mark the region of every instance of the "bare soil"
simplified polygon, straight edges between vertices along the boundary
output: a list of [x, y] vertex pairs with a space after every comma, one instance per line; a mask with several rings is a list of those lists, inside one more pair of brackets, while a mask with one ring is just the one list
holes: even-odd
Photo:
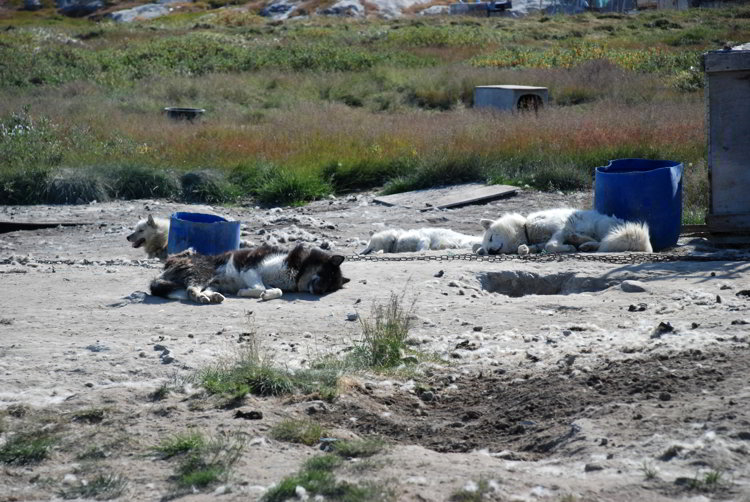
[[[406, 261], [367, 261], [351, 258], [372, 232], [385, 227], [445, 226], [467, 233], [480, 233], [478, 219], [563, 205], [590, 207], [590, 194], [522, 192], [506, 199], [449, 210], [420, 211], [372, 204], [372, 192], [316, 202], [300, 208], [214, 207], [148, 200], [71, 206], [0, 207], [0, 220], [81, 222], [89, 224], [0, 234], [0, 448], [19, 431], [49, 431], [59, 437], [48, 458], [30, 465], [0, 464], [0, 501], [60, 499], [72, 488], [101, 474], [117, 474], [128, 482], [121, 499], [158, 500], [174, 496], [174, 462], [160, 459], [151, 450], [165, 438], [194, 429], [211, 436], [243, 437], [246, 445], [230, 476], [223, 484], [182, 496], [186, 500], [255, 500], [321, 449], [271, 440], [268, 430], [283, 419], [304, 418], [321, 422], [335, 438], [381, 436], [388, 446], [370, 460], [348, 460], [336, 476], [355, 482], [374, 482], [389, 487], [395, 500], [448, 500], [459, 491], [487, 481], [486, 500], [750, 500], [750, 282], [746, 250], [718, 250], [703, 238], [684, 238], [674, 254], [726, 258], [721, 261], [588, 261], [579, 259], [483, 261], [457, 259], [454, 252], [405, 253]], [[216, 213], [243, 221], [243, 238], [258, 242], [311, 242], [350, 256], [342, 268], [351, 281], [342, 291], [321, 297], [293, 293], [269, 302], [229, 297], [223, 304], [203, 306], [154, 298], [144, 292], [161, 265], [124, 240], [134, 224], [149, 212], [165, 217], [177, 210]], [[369, 315], [373, 304], [387, 302], [391, 293], [403, 294], [405, 305], [415, 304], [410, 343], [422, 362], [392, 374], [347, 374], [340, 396], [330, 403], [309, 395], [281, 398], [246, 397], [239, 408], [228, 409], [202, 391], [193, 378], [201, 369], [236, 356], [252, 334], [276, 364], [301, 369], [323, 355], [345, 355], [361, 330], [350, 314]], [[159, 400], [152, 393], [164, 384], [176, 390]], [[632, 281], [644, 291], [630, 292], [623, 281]]]

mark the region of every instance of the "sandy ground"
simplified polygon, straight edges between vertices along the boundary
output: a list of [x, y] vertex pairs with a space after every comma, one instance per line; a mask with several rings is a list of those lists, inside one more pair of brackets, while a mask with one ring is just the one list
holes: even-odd
[[[0, 501], [60, 499], [66, 488], [108, 471], [128, 480], [122, 500], [159, 500], [172, 494], [173, 463], [155, 457], [150, 450], [164, 438], [193, 429], [212, 435], [237, 435], [246, 439], [245, 448], [228, 481], [184, 500], [254, 500], [321, 450], [270, 439], [269, 428], [287, 418], [310, 418], [325, 424], [335, 438], [381, 436], [388, 446], [360, 469], [354, 459], [336, 472], [343, 479], [378, 482], [390, 487], [395, 500], [438, 501], [487, 481], [486, 500], [615, 500], [750, 500], [749, 262], [741, 260], [615, 263], [577, 260], [488, 262], [463, 260], [347, 261], [341, 266], [351, 281], [342, 291], [323, 297], [291, 294], [270, 302], [230, 297], [220, 305], [202, 306], [153, 298], [144, 293], [161, 266], [124, 240], [136, 221], [150, 212], [164, 217], [176, 210], [216, 213], [243, 221], [243, 237], [257, 242], [303, 240], [350, 255], [362, 247], [370, 232], [386, 227], [446, 226], [468, 233], [479, 233], [478, 219], [510, 210], [526, 211], [562, 205], [589, 207], [590, 194], [545, 194], [525, 192], [487, 204], [424, 212], [373, 204], [371, 192], [319, 202], [300, 208], [267, 209], [189, 206], [149, 200], [72, 206], [0, 207], [0, 220], [79, 221], [87, 225], [0, 234], [0, 446], [22, 430], [54, 429], [62, 436], [48, 459], [28, 466], [0, 464]], [[343, 353], [361, 333], [359, 323], [348, 320], [350, 314], [368, 315], [373, 304], [387, 302], [392, 291], [415, 303], [415, 319], [409, 342], [422, 353], [434, 355], [411, 377], [355, 375], [336, 401], [247, 397], [239, 410], [262, 412], [262, 420], [235, 419], [236, 410], [217, 407], [190, 381], [197, 371], [237, 354], [250, 332], [278, 364], [301, 369], [320, 356]], [[701, 239], [684, 239], [677, 253], [707, 256], [718, 251]], [[189, 382], [161, 401], [149, 396], [162, 385]], [[100, 421], [74, 420], [76, 413], [92, 409], [106, 410]], [[93, 461], [83, 453], [94, 447], [105, 453]], [[636, 281], [633, 293], [622, 281]]]

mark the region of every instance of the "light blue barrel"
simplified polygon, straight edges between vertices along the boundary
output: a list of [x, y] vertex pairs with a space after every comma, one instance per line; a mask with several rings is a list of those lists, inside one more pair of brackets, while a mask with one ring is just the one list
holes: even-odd
[[680, 233], [682, 213], [682, 187], [683, 163], [667, 160], [631, 159], [619, 159], [610, 161], [609, 165], [595, 168], [595, 209], [599, 212], [629, 221], [646, 222], [649, 227], [652, 247], [656, 251], [676, 245]]
[[191, 247], [200, 254], [213, 255], [239, 248], [240, 236], [240, 221], [229, 221], [222, 217], [210, 214], [183, 212], [178, 212], [171, 215], [167, 250], [168, 254], [178, 253]]

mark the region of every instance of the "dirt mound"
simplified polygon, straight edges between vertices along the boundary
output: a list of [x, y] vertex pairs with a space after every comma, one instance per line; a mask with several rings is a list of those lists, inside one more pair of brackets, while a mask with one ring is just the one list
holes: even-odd
[[[570, 366], [572, 360], [563, 358], [561, 368], [543, 375], [512, 375], [501, 371], [491, 374], [481, 373], [457, 379], [451, 376], [434, 377], [431, 387], [399, 392], [381, 396], [366, 387], [339, 404], [327, 418], [332, 424], [352, 428], [360, 434], [377, 434], [401, 443], [415, 443], [439, 452], [465, 452], [478, 449], [488, 449], [492, 452], [510, 451], [524, 454], [507, 456], [531, 460], [547, 455], [564, 445], [584, 439], [584, 433], [576, 420], [616, 413], [623, 421], [639, 420], [644, 417], [632, 406], [645, 401], [658, 402], [664, 407], [679, 401], [689, 401], [705, 390], [714, 390], [723, 380], [735, 380], [739, 390], [750, 365], [750, 353], [745, 346], [733, 353], [705, 353], [699, 350], [689, 350], [670, 355], [607, 362], [585, 374], [571, 377]], [[733, 390], [723, 388], [731, 396]]]

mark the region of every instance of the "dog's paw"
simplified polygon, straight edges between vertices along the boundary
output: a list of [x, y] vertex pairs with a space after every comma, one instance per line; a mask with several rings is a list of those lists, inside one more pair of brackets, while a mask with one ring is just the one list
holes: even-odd
[[260, 296], [261, 300], [265, 301], [280, 298], [282, 295], [282, 290], [278, 288], [272, 288], [264, 291]]
[[264, 291], [263, 289], [244, 288], [246, 289], [240, 289], [236, 294], [241, 297], [256, 298], [260, 298]]
[[590, 241], [588, 242], [583, 243], [579, 246], [578, 250], [582, 252], [595, 252], [599, 249], [600, 243], [595, 241]]
[[522, 256], [524, 256], [530, 254], [530, 250], [529, 246], [525, 244], [520, 244], [517, 250], [517, 253]]
[[215, 304], [222, 303], [225, 299], [225, 297], [221, 294], [217, 292], [209, 292], [203, 294], [209, 298], [209, 303], [217, 303]]

